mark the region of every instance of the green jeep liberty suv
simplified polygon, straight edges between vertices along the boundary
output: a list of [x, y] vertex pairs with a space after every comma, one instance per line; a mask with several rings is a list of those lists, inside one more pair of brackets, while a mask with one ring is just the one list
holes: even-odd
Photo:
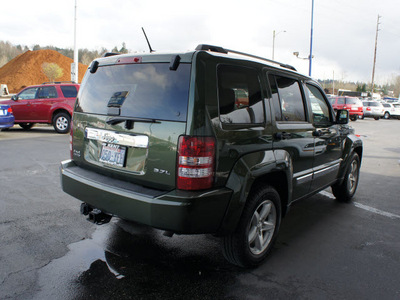
[[107, 223], [112, 216], [144, 224], [173, 233], [187, 234], [210, 233], [223, 238], [223, 254], [230, 263], [246, 267], [259, 265], [270, 251], [277, 237], [281, 221], [292, 202], [307, 197], [331, 186], [336, 199], [349, 202], [357, 189], [362, 153], [362, 142], [347, 124], [349, 117], [347, 110], [338, 110], [336, 116], [318, 82], [298, 73], [291, 66], [247, 54], [210, 45], [199, 45], [195, 51], [184, 53], [107, 55], [92, 62], [83, 80], [74, 109], [70, 141], [71, 159], [60, 163], [62, 190], [82, 201], [81, 212], [96, 224]]

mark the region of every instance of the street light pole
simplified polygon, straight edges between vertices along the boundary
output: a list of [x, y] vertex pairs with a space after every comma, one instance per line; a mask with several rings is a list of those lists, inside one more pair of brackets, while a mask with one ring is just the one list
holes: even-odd
[[311, 78], [312, 62], [312, 55], [313, 37], [313, 25], [314, 7], [314, 0], [312, 0], [312, 4], [311, 21], [311, 28], [310, 43], [310, 47], [309, 64], [309, 75]]
[[74, 57], [73, 70], [71, 70], [73, 74], [72, 79], [75, 83], [78, 83], [78, 53], [77, 44], [76, 39], [77, 41], [76, 35], [77, 37], [76, 30], [77, 12], [77, 0], [75, 0], [75, 8], [74, 27]]
[[274, 60], [274, 54], [275, 42], [275, 38], [279, 33], [286, 32], [285, 30], [283, 31], [281, 31], [277, 33], [275, 32], [277, 31], [273, 30], [273, 39], [272, 54], [272, 60]]

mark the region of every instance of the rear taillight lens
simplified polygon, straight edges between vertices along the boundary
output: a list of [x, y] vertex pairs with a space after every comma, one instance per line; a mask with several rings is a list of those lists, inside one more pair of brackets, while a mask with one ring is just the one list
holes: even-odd
[[7, 110], [10, 115], [13, 114], [12, 108], [10, 107], [9, 106], [8, 110]]
[[184, 190], [198, 190], [211, 188], [213, 184], [214, 179], [215, 151], [216, 143], [214, 138], [210, 137], [181, 136], [179, 139], [178, 151], [177, 174], [177, 188]]

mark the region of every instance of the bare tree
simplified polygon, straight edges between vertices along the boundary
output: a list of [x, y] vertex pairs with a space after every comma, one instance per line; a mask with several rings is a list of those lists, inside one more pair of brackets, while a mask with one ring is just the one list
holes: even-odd
[[47, 62], [42, 64], [42, 72], [48, 77], [49, 81], [54, 82], [55, 80], [63, 75], [63, 70], [55, 63], [47, 63]]

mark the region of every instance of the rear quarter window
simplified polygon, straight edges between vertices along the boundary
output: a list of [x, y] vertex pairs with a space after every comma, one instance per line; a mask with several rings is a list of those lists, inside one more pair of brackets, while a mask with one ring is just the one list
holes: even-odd
[[77, 90], [76, 86], [60, 86], [61, 90], [64, 96], [64, 97], [69, 98], [76, 98], [77, 94]]

